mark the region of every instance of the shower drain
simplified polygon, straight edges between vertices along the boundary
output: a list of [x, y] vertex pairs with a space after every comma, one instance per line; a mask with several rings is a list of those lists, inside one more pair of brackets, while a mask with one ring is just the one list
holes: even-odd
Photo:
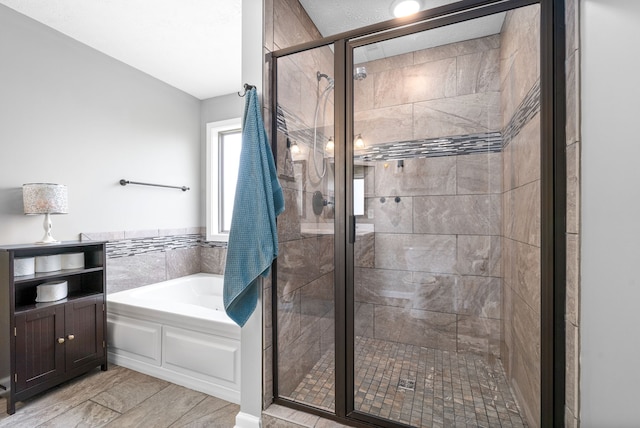
[[399, 379], [398, 388], [401, 389], [413, 391], [415, 390], [415, 385], [416, 381], [415, 379], [401, 378]]

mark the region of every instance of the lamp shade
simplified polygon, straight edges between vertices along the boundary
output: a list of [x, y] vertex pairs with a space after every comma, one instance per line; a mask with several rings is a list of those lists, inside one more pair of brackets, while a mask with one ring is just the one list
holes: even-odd
[[23, 185], [23, 202], [25, 214], [64, 214], [68, 213], [68, 194], [66, 185], [47, 183], [28, 183]]

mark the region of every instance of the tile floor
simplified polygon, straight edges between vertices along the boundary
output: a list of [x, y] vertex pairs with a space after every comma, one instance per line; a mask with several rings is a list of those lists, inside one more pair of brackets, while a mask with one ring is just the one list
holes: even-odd
[[[356, 392], [356, 409], [419, 427], [526, 427], [519, 414], [517, 406], [506, 383], [500, 361], [490, 364], [480, 357], [358, 337], [356, 375], [360, 385]], [[107, 372], [96, 370], [16, 405], [16, 413], [10, 416], [3, 412], [0, 416], [0, 428], [75, 427], [195, 427], [232, 428], [239, 409], [238, 405], [112, 364]], [[333, 352], [327, 352], [293, 394], [295, 400], [330, 409], [333, 405]], [[296, 423], [290, 426], [337, 427], [342, 425], [303, 413], [306, 418], [315, 418], [312, 425]], [[280, 422], [265, 420], [266, 427], [280, 427], [284, 420], [294, 417], [280, 414], [294, 411], [283, 408], [274, 414]], [[5, 400], [0, 398], [0, 411], [6, 408]]]
[[[488, 363], [485, 358], [470, 354], [462, 354], [367, 338], [356, 337], [356, 377], [355, 406], [357, 410], [417, 427], [526, 427], [506, 380], [503, 369], [499, 360]], [[328, 351], [296, 389], [290, 399], [333, 411], [334, 401], [334, 352]]]
[[176, 427], [198, 427], [229, 428], [234, 426], [236, 414], [240, 411], [238, 405], [115, 365], [110, 365], [109, 370], [104, 373], [98, 369], [78, 378], [51, 389], [24, 402], [16, 402], [16, 413], [10, 416], [5, 413], [6, 405], [5, 399], [0, 399], [0, 428], [71, 427], [142, 427], [147, 428]]
[[350, 428], [337, 422], [283, 406], [274, 404], [262, 412], [262, 428]]

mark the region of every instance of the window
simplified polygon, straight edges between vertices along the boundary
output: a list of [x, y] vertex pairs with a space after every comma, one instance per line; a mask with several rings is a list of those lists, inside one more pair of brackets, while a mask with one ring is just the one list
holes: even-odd
[[207, 241], [227, 241], [232, 219], [233, 205], [238, 174], [241, 146], [241, 118], [209, 123], [207, 123]]

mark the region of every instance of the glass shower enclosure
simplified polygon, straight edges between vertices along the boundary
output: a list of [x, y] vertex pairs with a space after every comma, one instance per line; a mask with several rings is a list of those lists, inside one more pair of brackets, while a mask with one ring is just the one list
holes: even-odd
[[273, 86], [278, 169], [288, 209], [278, 220], [280, 251], [275, 270], [273, 298], [275, 398], [294, 407], [381, 426], [537, 426], [540, 420], [541, 191], [540, 6], [536, 3], [513, 8], [503, 5], [435, 19], [330, 43], [287, 49], [272, 62]]

